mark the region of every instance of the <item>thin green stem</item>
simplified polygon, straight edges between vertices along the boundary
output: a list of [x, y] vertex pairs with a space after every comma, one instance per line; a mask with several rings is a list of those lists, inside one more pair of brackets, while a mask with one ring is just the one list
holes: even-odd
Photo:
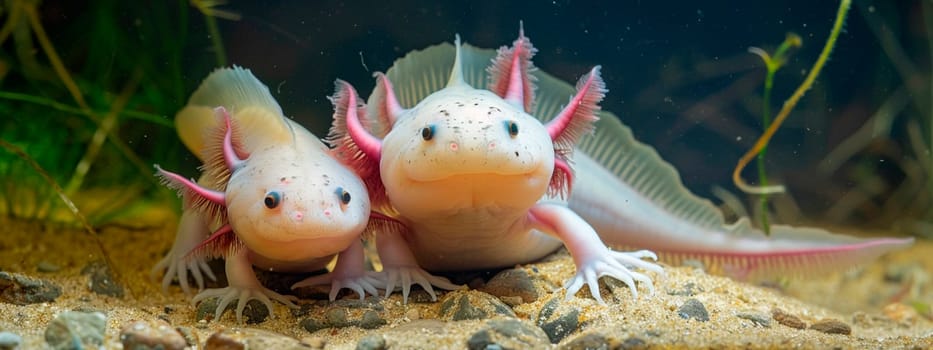
[[[768, 69], [764, 85], [762, 113], [762, 126], [763, 130], [767, 130], [771, 123], [770, 106], [770, 98], [773, 85], [773, 78], [777, 69], [777, 65], [768, 64]], [[767, 194], [762, 194], [759, 198], [759, 212], [762, 228], [766, 234], [770, 234], [770, 224], [768, 214], [768, 201], [769, 199]], [[767, 149], [767, 144], [758, 152], [757, 163], [757, 167], [760, 186], [768, 186], [768, 180], [765, 165], [765, 160]]]
[[805, 79], [785, 102], [774, 121], [756, 142], [753, 148], [741, 157], [732, 174], [734, 184], [746, 193], [761, 194], [779, 193], [784, 191], [784, 186], [752, 186], [741, 178], [741, 172], [761, 150], [765, 148], [770, 140], [798, 102], [811, 87], [825, 64], [836, 42], [848, 11], [851, 5], [851, 0], [841, 0], [831, 32], [818, 58], [810, 70]]
[[211, 16], [204, 16], [212, 42], [218, 66], [218, 67], [222, 67], [226, 66], [227, 59], [224, 48], [223, 43], [217, 23], [216, 19]]
[[[89, 117], [92, 121], [97, 122], [97, 113], [58, 102], [54, 100], [32, 95], [14, 92], [0, 90], [0, 99], [12, 100], [30, 103], [48, 107], [54, 109], [64, 112], [79, 115], [83, 115]], [[161, 126], [172, 128], [174, 127], [171, 121], [163, 116], [139, 111], [125, 110], [120, 112], [121, 116], [148, 122]]]
[[110, 113], [107, 114], [100, 123], [89, 144], [84, 155], [76, 167], [74, 172], [65, 189], [66, 194], [73, 195], [81, 186], [86, 175], [97, 156], [103, 143], [111, 132], [116, 126], [119, 113], [126, 105], [131, 96], [135, 91], [141, 76], [140, 71], [137, 70], [130, 79], [123, 91], [113, 103]]

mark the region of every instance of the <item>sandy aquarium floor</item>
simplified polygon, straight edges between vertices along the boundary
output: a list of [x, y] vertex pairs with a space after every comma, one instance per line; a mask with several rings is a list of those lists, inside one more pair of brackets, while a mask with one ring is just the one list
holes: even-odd
[[[166, 348], [325, 348], [332, 349], [499, 348], [802, 348], [933, 349], [933, 325], [929, 308], [933, 301], [933, 243], [922, 240], [909, 249], [891, 254], [866, 266], [812, 280], [786, 280], [752, 285], [705, 273], [700, 267], [666, 266], [666, 276], [655, 276], [656, 292], [652, 296], [641, 286], [636, 300], [623, 284], [603, 279], [601, 288], [606, 305], [597, 304], [586, 289], [566, 300], [560, 285], [573, 274], [574, 266], [568, 254], [561, 250], [543, 261], [498, 271], [459, 274], [451, 277], [471, 288], [442, 294], [435, 303], [417, 287], [407, 305], [398, 293], [387, 299], [372, 296], [363, 301], [346, 292], [335, 302], [327, 302], [324, 289], [301, 290], [300, 309], [293, 310], [276, 303], [273, 317], [257, 323], [238, 324], [229, 310], [217, 321], [210, 315], [201, 316], [176, 284], [163, 294], [160, 285], [149, 278], [149, 271], [170, 246], [175, 230], [175, 215], [166, 210], [131, 224], [116, 224], [100, 228], [100, 238], [114, 265], [109, 275], [97, 247], [86, 231], [55, 225], [0, 218], [0, 348], [18, 343], [21, 349], [45, 348], [65, 333], [66, 344], [102, 342], [105, 349], [116, 349], [161, 343]], [[22, 284], [58, 285], [62, 293], [52, 301], [30, 299]], [[296, 276], [262, 274], [267, 285], [289, 294], [286, 287]], [[124, 286], [122, 298], [109, 286], [108, 276]], [[93, 335], [95, 323], [104, 329], [102, 339]], [[64, 322], [64, 315], [85, 315]]]

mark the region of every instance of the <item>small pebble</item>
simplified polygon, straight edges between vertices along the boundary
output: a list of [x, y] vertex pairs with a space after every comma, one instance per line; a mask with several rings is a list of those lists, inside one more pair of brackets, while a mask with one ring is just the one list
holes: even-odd
[[411, 308], [405, 312], [405, 317], [409, 319], [410, 320], [417, 320], [421, 318], [420, 311], [416, 308]]
[[888, 318], [897, 322], [901, 322], [912, 323], [918, 320], [919, 315], [914, 308], [902, 303], [891, 303], [882, 308], [882, 313]]
[[286, 350], [309, 349], [297, 339], [273, 332], [255, 328], [230, 328], [212, 334], [208, 339], [203, 350], [263, 349], [282, 349]]
[[38, 272], [49, 273], [57, 272], [61, 270], [61, 266], [51, 263], [47, 261], [44, 260], [37, 263], [36, 268]]
[[467, 348], [472, 350], [477, 349], [483, 350], [494, 349], [511, 349], [544, 348], [548, 347], [550, 343], [547, 336], [541, 329], [530, 324], [525, 321], [509, 318], [500, 318], [487, 321], [486, 327], [476, 332], [467, 339]]
[[200, 342], [197, 333], [190, 328], [185, 326], [177, 326], [176, 330], [185, 340], [187, 345], [192, 348], [196, 348], [196, 347]]
[[386, 342], [384, 338], [380, 335], [369, 335], [359, 340], [355, 348], [355, 349], [360, 350], [382, 350], [386, 349]]
[[[538, 292], [531, 277], [526, 273], [524, 269], [519, 268], [504, 270], [498, 273], [481, 288], [482, 291], [501, 298], [509, 298], [514, 302], [516, 297], [521, 299], [521, 303], [528, 303], [537, 300], [538, 296]], [[506, 302], [511, 305], [518, 305], [510, 303]]]
[[489, 294], [483, 292], [472, 290], [458, 290], [445, 295], [441, 302], [439, 315], [441, 319], [454, 321], [474, 319], [484, 319], [489, 318], [495, 315], [501, 315], [511, 317], [516, 317], [514, 311], [507, 305], [497, 298]]
[[4, 332], [0, 332], [0, 350], [12, 350], [17, 348], [22, 342], [22, 338], [18, 335], [14, 333], [6, 331], [2, 331]]
[[625, 340], [618, 349], [643, 349], [647, 348], [647, 344], [645, 340], [637, 337], [630, 337]]
[[92, 312], [88, 313], [75, 311], [65, 311], [54, 318], [48, 325], [44, 334], [45, 340], [52, 349], [74, 349], [75, 347], [84, 348], [98, 348], [103, 345], [103, 341], [106, 323], [106, 316], [98, 312]]
[[387, 324], [387, 321], [380, 317], [378, 313], [372, 310], [367, 310], [362, 316], [358, 324], [359, 328], [370, 329], [374, 329], [382, 326]]
[[607, 338], [600, 334], [596, 333], [589, 333], [581, 336], [577, 337], [561, 346], [558, 347], [559, 350], [607, 350], [615, 348], [611, 346]]
[[699, 321], [704, 322], [709, 321], [709, 315], [703, 303], [696, 299], [691, 298], [678, 308], [677, 312], [680, 317], [686, 319], [692, 318]]
[[23, 305], [39, 303], [52, 302], [61, 295], [61, 289], [58, 285], [46, 280], [38, 279], [15, 273], [0, 272], [0, 301], [18, 305]]
[[832, 334], [836, 334], [851, 335], [851, 327], [847, 324], [841, 321], [833, 319], [823, 319], [813, 323], [809, 328], [825, 333]]
[[779, 323], [786, 326], [793, 328], [800, 329], [804, 329], [807, 327], [806, 323], [796, 316], [787, 313], [780, 309], [776, 308], [772, 310], [772, 318]]
[[576, 331], [579, 325], [579, 318], [580, 312], [578, 309], [566, 306], [562, 307], [560, 303], [561, 298], [555, 297], [546, 302], [539, 312], [536, 318], [536, 323], [547, 335], [551, 343], [555, 344], [559, 342], [567, 336]]
[[694, 282], [690, 282], [685, 284], [678, 290], [669, 290], [668, 293], [669, 295], [678, 296], [693, 296], [700, 292], [704, 292], [704, 288], [698, 287]]
[[120, 335], [120, 340], [124, 349], [142, 350], [153, 349], [161, 349], [165, 350], [174, 349], [183, 349], [188, 345], [186, 340], [179, 332], [161, 319], [157, 319], [152, 321], [133, 321], [122, 328]]
[[347, 316], [347, 311], [343, 308], [339, 307], [335, 307], [330, 309], [325, 312], [325, 323], [331, 327], [343, 327], [348, 325]]
[[770, 319], [767, 315], [760, 314], [752, 312], [747, 312], [741, 313], [736, 314], [737, 317], [748, 320], [759, 326], [761, 326], [766, 328], [770, 328], [771, 324]]
[[299, 322], [299, 326], [303, 328], [307, 331], [312, 333], [322, 329], [330, 328], [330, 326], [323, 322], [312, 317], [307, 317]]
[[110, 296], [119, 298], [123, 298], [124, 292], [123, 287], [117, 283], [113, 278], [111, 268], [101, 261], [94, 261], [85, 266], [80, 273], [89, 276], [90, 282], [90, 287], [91, 291], [97, 294]]

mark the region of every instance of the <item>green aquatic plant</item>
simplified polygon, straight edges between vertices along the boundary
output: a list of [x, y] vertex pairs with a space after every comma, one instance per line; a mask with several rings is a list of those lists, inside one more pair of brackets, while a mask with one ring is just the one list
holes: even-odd
[[[769, 54], [761, 48], [753, 47], [749, 48], [749, 52], [757, 55], [764, 61], [766, 68], [766, 74], [763, 91], [762, 114], [762, 129], [767, 130], [770, 126], [771, 122], [770, 105], [770, 99], [773, 86], [774, 75], [787, 61], [791, 48], [796, 48], [802, 46], [802, 39], [797, 35], [793, 33], [789, 33], [783, 42], [775, 51], [773, 55]], [[768, 181], [765, 166], [765, 158], [767, 150], [767, 144], [758, 152], [757, 163], [757, 167], [760, 186], [768, 186]], [[759, 202], [762, 228], [768, 235], [770, 232], [770, 226], [768, 216], [768, 194], [763, 194], [759, 196]]]
[[[841, 0], [831, 32], [820, 54], [804, 80], [786, 101], [772, 123], [766, 129], [753, 147], [741, 157], [733, 171], [732, 178], [736, 186], [746, 193], [764, 196], [777, 193], [783, 193], [785, 190], [784, 186], [761, 183], [757, 186], [750, 185], [741, 178], [741, 171], [756, 157], [763, 158], [763, 153], [770, 140], [798, 102], [810, 88], [821, 71], [834, 47], [851, 4], [851, 0]], [[762, 211], [762, 218], [767, 218], [766, 211]], [[763, 219], [763, 223], [767, 226], [767, 220]]]
[[[194, 83], [187, 76], [210, 70], [214, 65], [209, 59], [186, 51], [189, 46], [208, 46], [211, 39], [222, 59], [223, 50], [219, 34], [193, 40], [189, 39], [188, 13], [193, 5], [212, 22], [212, 16], [227, 18], [235, 14], [215, 9], [219, 1], [178, 1], [172, 6], [103, 0], [74, 20], [60, 23], [48, 31], [41, 20], [40, 1], [5, 0], [2, 5], [0, 33], [0, 114], [5, 116], [0, 126], [0, 140], [19, 149], [43, 169], [84, 214], [92, 227], [107, 222], [140, 207], [143, 197], [174, 198], [151, 176], [153, 159], [176, 168], [186, 153], [174, 134], [171, 117], [185, 100]], [[0, 152], [0, 214], [32, 219], [72, 221], [49, 184], [5, 147]]]

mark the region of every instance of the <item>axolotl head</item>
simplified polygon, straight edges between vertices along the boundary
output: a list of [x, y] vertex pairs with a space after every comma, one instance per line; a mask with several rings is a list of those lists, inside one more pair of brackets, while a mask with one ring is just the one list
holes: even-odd
[[454, 209], [478, 205], [496, 205], [506, 207], [529, 207], [541, 198], [548, 186], [554, 167], [554, 149], [552, 141], [543, 125], [533, 117], [489, 91], [458, 84], [436, 92], [402, 115], [384, 140], [380, 171], [390, 200], [401, 212], [418, 211], [422, 207], [435, 209], [448, 204]]
[[[251, 250], [267, 258], [286, 261], [295, 261], [328, 256], [343, 250], [355, 239], [359, 238], [369, 219], [370, 205], [366, 190], [360, 178], [332, 157], [324, 145], [305, 130], [294, 124], [293, 142], [273, 142], [251, 150], [248, 157], [235, 167], [226, 188], [226, 203], [228, 220], [237, 237]], [[250, 129], [244, 129], [245, 135]]]
[[[572, 174], [569, 157], [577, 140], [593, 127], [605, 88], [597, 67], [579, 80], [577, 93], [562, 110], [545, 124], [530, 114], [534, 97], [531, 57], [535, 50], [521, 30], [511, 49], [501, 48], [489, 70], [489, 90], [473, 88], [465, 80], [463, 59], [476, 65], [478, 56], [462, 56], [459, 36], [456, 41], [454, 63], [446, 87], [424, 97], [413, 107], [405, 110], [396, 98], [392, 84], [386, 75], [378, 73], [376, 87], [369, 99], [369, 109], [356, 100], [356, 92], [347, 82], [338, 81], [336, 94], [332, 100], [336, 107], [330, 139], [340, 157], [350, 162], [365, 179], [372, 199], [380, 205], [386, 200], [403, 216], [415, 220], [436, 218], [444, 214], [454, 215], [465, 210], [510, 211], [519, 214], [546, 196], [559, 196], [569, 194]], [[413, 97], [430, 90], [439, 75], [432, 67], [438, 67], [436, 60], [448, 57], [436, 51], [419, 56], [426, 62], [407, 62], [400, 68], [408, 79], [403, 79], [402, 96]], [[369, 131], [373, 125], [391, 127], [382, 140]], [[374, 111], [375, 117], [367, 118]]]

